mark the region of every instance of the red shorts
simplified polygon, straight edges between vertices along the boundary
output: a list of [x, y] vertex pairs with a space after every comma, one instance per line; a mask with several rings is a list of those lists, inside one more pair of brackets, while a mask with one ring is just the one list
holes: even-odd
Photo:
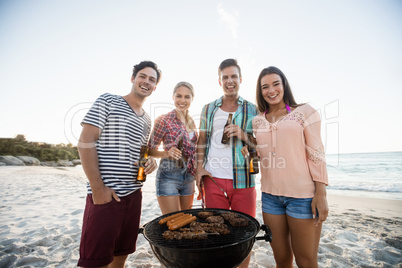
[[[233, 180], [228, 179], [224, 179], [214, 178], [215, 182], [220, 186], [218, 187], [209, 177], [205, 176], [204, 178], [205, 200], [206, 207], [209, 208], [232, 209], [233, 210], [242, 212], [254, 217], [256, 216], [256, 192], [255, 187], [240, 189], [233, 189]], [[228, 198], [226, 198], [220, 187], [228, 194]]]
[[142, 190], [138, 190], [128, 196], [122, 197], [120, 203], [113, 199], [110, 203], [99, 205], [94, 205], [92, 199], [92, 195], [87, 195], [86, 204], [84, 213], [80, 249], [80, 258], [78, 262], [78, 266], [87, 267], [98, 267], [107, 265], [113, 261], [114, 256], [127, 255], [134, 252], [136, 248], [136, 243], [140, 221], [141, 212], [142, 194]]

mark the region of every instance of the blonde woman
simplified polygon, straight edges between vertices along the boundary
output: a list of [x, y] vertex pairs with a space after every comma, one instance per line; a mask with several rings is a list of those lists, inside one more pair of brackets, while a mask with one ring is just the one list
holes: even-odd
[[[154, 127], [149, 142], [149, 155], [154, 157], [161, 158], [160, 164], [156, 176], [156, 190], [157, 198], [162, 214], [166, 214], [172, 212], [191, 208], [195, 189], [195, 183], [194, 179], [195, 171], [195, 146], [197, 142], [198, 136], [194, 122], [188, 111], [194, 97], [194, 90], [192, 85], [187, 82], [180, 82], [174, 87], [173, 98], [175, 109], [168, 113], [159, 117], [155, 120]], [[178, 150], [178, 144], [182, 138], [183, 144], [183, 150]], [[163, 143], [163, 151], [157, 151], [162, 141]], [[182, 167], [177, 166], [177, 161], [182, 161]]]

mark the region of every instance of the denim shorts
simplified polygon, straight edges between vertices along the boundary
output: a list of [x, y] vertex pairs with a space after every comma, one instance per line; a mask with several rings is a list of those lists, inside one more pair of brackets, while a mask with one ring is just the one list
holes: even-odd
[[[283, 215], [285, 214], [298, 219], [309, 219], [313, 218], [311, 207], [312, 198], [296, 198], [280, 196], [277, 196], [262, 192], [262, 209], [264, 213], [276, 215]], [[318, 217], [318, 211], [317, 214]]]
[[184, 164], [184, 168], [177, 168], [175, 165], [175, 161], [167, 159], [161, 159], [156, 176], [155, 186], [156, 184], [156, 192], [157, 196], [189, 196], [195, 193], [195, 185], [194, 176], [189, 173], [187, 169], [186, 164]]

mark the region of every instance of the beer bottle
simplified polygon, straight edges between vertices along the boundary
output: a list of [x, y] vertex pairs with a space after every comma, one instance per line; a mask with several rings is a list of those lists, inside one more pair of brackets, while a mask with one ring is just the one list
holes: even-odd
[[256, 139], [252, 136], [250, 134], [249, 139], [249, 143], [248, 148], [249, 152], [248, 163], [249, 173], [252, 174], [258, 174], [259, 172], [258, 160], [258, 156], [255, 148], [256, 144]]
[[[221, 143], [224, 144], [229, 144], [230, 140], [228, 136], [224, 131], [223, 133]], [[227, 121], [224, 127], [224, 129], [229, 125], [232, 123], [232, 114], [230, 113], [228, 117]]]
[[146, 145], [142, 145], [144, 146], [141, 146], [140, 154], [139, 167], [137, 177], [137, 181], [144, 182], [146, 181], [146, 174], [144, 173], [145, 165], [148, 159], [148, 146]]
[[183, 140], [183, 136], [181, 136], [178, 143], [177, 148], [178, 149], [181, 151], [182, 155], [180, 159], [176, 160], [176, 167], [177, 169], [181, 169], [184, 168], [184, 151]]

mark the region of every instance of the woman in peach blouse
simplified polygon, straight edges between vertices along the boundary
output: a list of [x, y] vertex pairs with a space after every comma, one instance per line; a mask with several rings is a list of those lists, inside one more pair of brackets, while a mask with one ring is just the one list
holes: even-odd
[[[324, 150], [320, 134], [320, 115], [309, 104], [296, 104], [289, 84], [283, 72], [275, 67], [269, 67], [262, 70], [257, 81], [256, 97], [259, 114], [253, 120], [253, 128], [257, 143], [257, 148], [260, 158], [262, 200], [263, 220], [272, 230], [272, 248], [277, 267], [292, 267], [294, 255], [298, 267], [318, 267], [317, 257], [322, 225], [328, 215], [328, 206], [326, 198], [326, 187], [328, 180]], [[246, 145], [242, 150], [243, 155], [248, 154]]]

